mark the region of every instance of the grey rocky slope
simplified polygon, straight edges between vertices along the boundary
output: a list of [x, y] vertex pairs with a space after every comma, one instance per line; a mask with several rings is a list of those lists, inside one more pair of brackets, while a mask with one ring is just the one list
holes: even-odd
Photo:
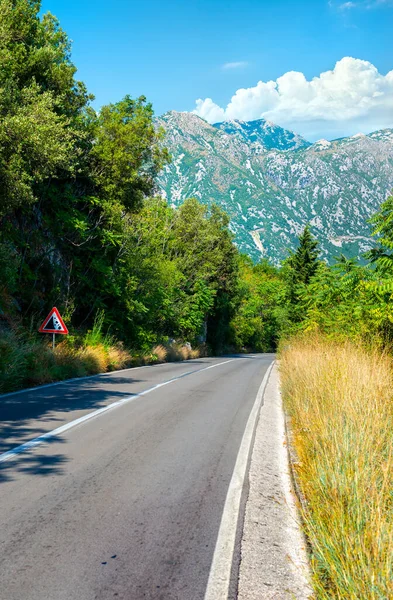
[[311, 145], [299, 136], [263, 120], [248, 123], [232, 121], [213, 126], [192, 113], [169, 112], [156, 121], [166, 130], [165, 142], [172, 155], [172, 163], [165, 168], [159, 179], [161, 192], [172, 205], [180, 205], [187, 197], [196, 197], [206, 204], [216, 202], [230, 215], [232, 228], [238, 247], [256, 260], [265, 255], [277, 262], [287, 255], [288, 248], [293, 248], [299, 233], [308, 221], [320, 241], [323, 255], [328, 259], [337, 254], [360, 255], [370, 247], [370, 227], [367, 222], [393, 187], [393, 128], [366, 135], [362, 134], [330, 142], [321, 140]]
[[214, 124], [213, 127], [244, 140], [249, 143], [253, 143], [260, 146], [264, 149], [293, 150], [310, 146], [311, 144], [299, 135], [291, 131], [282, 128], [269, 121], [263, 119], [248, 121], [232, 120]]

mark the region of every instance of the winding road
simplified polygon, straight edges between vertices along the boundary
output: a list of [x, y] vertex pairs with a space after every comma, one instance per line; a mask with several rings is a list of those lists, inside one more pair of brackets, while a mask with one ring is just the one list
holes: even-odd
[[266, 378], [275, 355], [254, 354], [211, 358], [139, 368], [44, 387], [0, 397], [0, 600], [222, 600], [235, 598], [244, 503], [247, 495], [247, 477], [242, 478], [241, 467], [246, 470], [258, 406], [261, 400], [261, 384]]

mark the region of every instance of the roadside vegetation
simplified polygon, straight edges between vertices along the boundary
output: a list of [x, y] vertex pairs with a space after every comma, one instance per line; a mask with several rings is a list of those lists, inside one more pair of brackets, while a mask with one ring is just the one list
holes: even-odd
[[319, 260], [317, 242], [306, 232], [301, 236], [299, 246], [282, 269], [289, 269], [288, 287], [289, 325], [280, 341], [280, 366], [284, 401], [290, 420], [291, 440], [298, 458], [294, 467], [303, 498], [302, 509], [306, 531], [310, 544], [313, 581], [317, 599], [380, 600], [393, 597], [393, 513], [392, 506], [393, 466], [393, 317], [392, 310], [393, 288], [393, 197], [389, 197], [372, 220], [376, 245], [364, 258], [362, 263], [340, 255], [331, 267]]
[[393, 507], [392, 500], [393, 478], [393, 363], [391, 355], [348, 341], [338, 342], [321, 335], [314, 334], [296, 338], [282, 351], [280, 365], [284, 397], [291, 422], [293, 441], [299, 461], [295, 469], [306, 501], [303, 513], [306, 531], [312, 550], [312, 570], [317, 599], [380, 600], [393, 597]]
[[126, 349], [123, 342], [117, 341], [108, 334], [104, 335], [102, 330], [104, 313], [100, 313], [94, 321], [93, 328], [83, 335], [73, 335], [60, 339], [53, 352], [51, 344], [43, 342], [34, 334], [30, 334], [24, 330], [17, 332], [11, 330], [3, 331], [0, 340], [0, 392], [5, 393], [19, 389], [77, 377], [80, 377], [118, 370], [129, 367], [193, 359], [206, 355], [206, 349], [202, 344], [194, 349], [188, 344], [168, 342], [153, 347], [150, 352], [144, 353], [140, 351], [132, 353]]

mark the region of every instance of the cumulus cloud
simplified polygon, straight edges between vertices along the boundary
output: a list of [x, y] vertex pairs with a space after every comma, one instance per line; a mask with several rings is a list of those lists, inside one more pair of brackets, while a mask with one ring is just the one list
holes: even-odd
[[236, 62], [228, 62], [222, 65], [222, 69], [225, 70], [231, 70], [235, 69], [244, 68], [248, 66], [248, 62], [244, 61], [238, 61]]
[[230, 119], [251, 120], [262, 118], [270, 120], [284, 127], [288, 127], [313, 140], [323, 137], [332, 138], [362, 132], [366, 133], [380, 128], [393, 127], [393, 70], [383, 76], [371, 62], [344, 56], [332, 70], [324, 72], [308, 81], [302, 72], [289, 71], [274, 81], [259, 81], [255, 87], [237, 89], [226, 107], [220, 107], [210, 98], [197, 100], [194, 112], [211, 123]]

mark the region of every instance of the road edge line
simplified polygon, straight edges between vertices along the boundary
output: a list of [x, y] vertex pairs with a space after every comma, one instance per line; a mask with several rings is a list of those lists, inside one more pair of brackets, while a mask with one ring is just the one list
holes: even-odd
[[[128, 371], [132, 371], [162, 366], [176, 363], [177, 364], [192, 363], [193, 360], [201, 360], [199, 359], [189, 359], [181, 361], [166, 362], [147, 365], [143, 365], [134, 367], [126, 367], [126, 368], [113, 371], [108, 371], [96, 374], [62, 380], [40, 385], [35, 386], [1, 394], [0, 395], [0, 401], [4, 398], [23, 393], [39, 391], [43, 389], [60, 385], [82, 381], [96, 378], [109, 377], [116, 374], [123, 373], [123, 374]], [[211, 358], [210, 356], [205, 358]]]
[[228, 489], [219, 529], [205, 593], [204, 600], [224, 600], [228, 598], [233, 560], [241, 501], [245, 478], [247, 474], [249, 458], [252, 448], [254, 433], [259, 413], [261, 408], [266, 387], [273, 367], [276, 361], [273, 360], [266, 372], [259, 388], [243, 434], [231, 480]]
[[214, 368], [232, 362], [238, 359], [234, 358], [214, 365], [210, 365], [201, 369], [186, 372], [176, 377], [155, 385], [148, 389], [133, 395], [124, 398], [83, 416], [29, 441], [10, 450], [4, 453], [0, 454], [0, 463], [5, 462], [14, 458], [19, 455], [45, 443], [49, 440], [87, 421], [97, 417], [108, 411], [130, 402], [148, 394], [164, 386], [179, 380], [187, 376]]

